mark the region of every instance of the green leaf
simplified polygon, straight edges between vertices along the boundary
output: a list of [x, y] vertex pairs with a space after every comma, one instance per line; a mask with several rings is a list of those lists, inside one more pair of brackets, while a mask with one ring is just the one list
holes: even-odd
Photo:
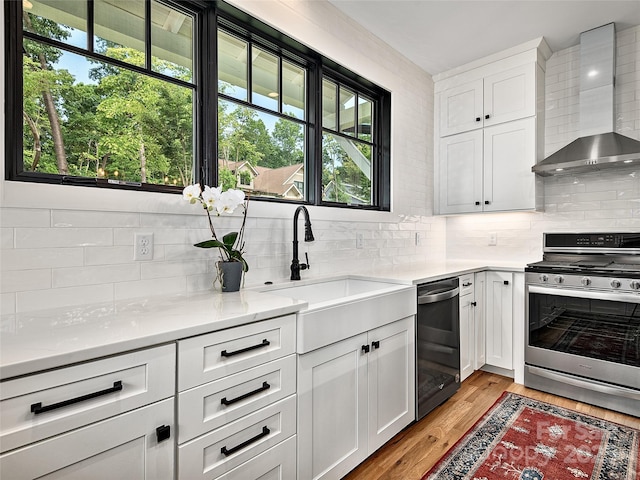
[[226, 248], [226, 246], [221, 242], [217, 240], [209, 240], [201, 242], [194, 244], [195, 247], [204, 248]]
[[237, 238], [238, 234], [238, 232], [231, 232], [223, 236], [223, 239], [224, 245], [228, 247], [228, 248], [232, 248]]

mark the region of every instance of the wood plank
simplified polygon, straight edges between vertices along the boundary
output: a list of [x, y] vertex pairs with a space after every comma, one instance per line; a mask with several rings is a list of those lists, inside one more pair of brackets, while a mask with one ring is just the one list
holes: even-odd
[[412, 424], [397, 435], [343, 479], [348, 480], [419, 480], [475, 423], [482, 415], [501, 395], [505, 390], [569, 409], [576, 410], [586, 414], [640, 429], [640, 418], [634, 417], [528, 388], [515, 383], [509, 378], [483, 371], [477, 371], [462, 383], [460, 390], [446, 402], [435, 409], [420, 421]]

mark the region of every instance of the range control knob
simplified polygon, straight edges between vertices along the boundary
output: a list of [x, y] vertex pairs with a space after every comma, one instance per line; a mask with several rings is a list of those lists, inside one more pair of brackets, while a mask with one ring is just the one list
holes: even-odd
[[561, 275], [556, 275], [554, 278], [555, 283], [560, 284], [562, 284], [564, 281], [564, 277]]
[[546, 283], [547, 282], [549, 278], [547, 274], [540, 274], [539, 276], [539, 280], [544, 283]]
[[581, 279], [581, 283], [583, 286], [587, 286], [591, 285], [592, 282], [590, 278], [588, 277], [584, 277]]
[[636, 280], [634, 280], [630, 282], [630, 288], [636, 290], [640, 290], [640, 281]]
[[621, 287], [621, 283], [620, 280], [615, 279], [611, 281], [611, 287], [615, 288], [619, 288]]

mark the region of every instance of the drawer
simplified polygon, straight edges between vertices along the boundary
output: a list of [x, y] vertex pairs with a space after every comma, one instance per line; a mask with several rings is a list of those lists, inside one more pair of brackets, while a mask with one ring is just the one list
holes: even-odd
[[220, 476], [215, 480], [290, 480], [296, 478], [296, 437], [293, 436], [228, 472]]
[[296, 396], [293, 395], [228, 424], [221, 428], [190, 441], [178, 447], [178, 479], [210, 479], [215, 478], [233, 469], [295, 434], [296, 430]]
[[296, 355], [291, 355], [194, 388], [180, 393], [178, 397], [179, 438], [178, 443], [182, 443], [197, 436], [210, 431], [288, 396], [296, 392]]
[[178, 342], [178, 390], [180, 391], [218, 379], [284, 356], [295, 353], [296, 331], [296, 315], [289, 315], [183, 340]]
[[175, 391], [175, 343], [41, 373], [2, 382], [0, 386], [0, 453], [140, 407], [174, 395]]
[[169, 480], [173, 479], [174, 461], [174, 445], [171, 437], [158, 442], [156, 427], [168, 425], [173, 432], [174, 399], [167, 399], [60, 435], [7, 453], [0, 456], [0, 478], [8, 480], [56, 479], [75, 480], [147, 479], [152, 480]]
[[465, 295], [474, 293], [474, 274], [470, 274], [459, 277], [460, 298]]

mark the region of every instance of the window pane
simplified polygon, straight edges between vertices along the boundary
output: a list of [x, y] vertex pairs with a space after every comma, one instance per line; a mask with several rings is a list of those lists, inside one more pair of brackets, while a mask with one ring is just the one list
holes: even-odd
[[373, 102], [359, 95], [358, 100], [358, 138], [372, 142], [373, 142]]
[[192, 182], [193, 162], [193, 90], [92, 60], [84, 57], [48, 47], [52, 52], [45, 68], [41, 65], [37, 53], [43, 46], [33, 42], [24, 41], [26, 53], [23, 58], [23, 164], [24, 170], [82, 177], [114, 179], [142, 183], [184, 185]]
[[82, 48], [87, 48], [87, 3], [74, 0], [29, 0], [29, 2], [23, 2], [23, 9], [27, 15], [23, 17], [23, 26], [24, 30], [52, 39], [62, 41], [67, 44]]
[[356, 99], [355, 93], [341, 86], [340, 91], [340, 112], [339, 116], [340, 120], [340, 132], [355, 136], [355, 103]]
[[151, 4], [151, 39], [152, 69], [157, 72], [187, 81], [191, 81], [193, 77], [193, 18], [153, 0]]
[[333, 130], [337, 130], [336, 100], [337, 98], [337, 85], [329, 80], [323, 79], [322, 96], [323, 126], [325, 128]]
[[278, 82], [278, 57], [256, 47], [252, 48], [252, 98], [251, 103], [271, 110], [278, 111], [278, 99], [279, 95]]
[[305, 142], [303, 125], [291, 120], [268, 114], [221, 99], [219, 106], [218, 138], [219, 142], [219, 183], [228, 188], [241, 188], [252, 196], [276, 198], [288, 200], [304, 200], [304, 148]]
[[322, 155], [322, 183], [323, 201], [333, 202], [356, 205], [372, 205], [371, 183], [372, 177], [372, 153], [369, 145], [354, 141], [340, 136], [325, 132], [323, 136]]
[[247, 91], [248, 87], [247, 74], [248, 70], [247, 67], [248, 43], [221, 31], [218, 31], [218, 92], [242, 100], [247, 100]]
[[282, 71], [283, 79], [283, 98], [282, 113], [288, 114], [302, 120], [305, 120], [305, 97], [306, 73], [305, 69], [294, 65], [286, 61], [283, 61]]
[[143, 0], [94, 0], [94, 26], [95, 42], [94, 47], [95, 51], [116, 59], [139, 66], [145, 66], [145, 4]]

